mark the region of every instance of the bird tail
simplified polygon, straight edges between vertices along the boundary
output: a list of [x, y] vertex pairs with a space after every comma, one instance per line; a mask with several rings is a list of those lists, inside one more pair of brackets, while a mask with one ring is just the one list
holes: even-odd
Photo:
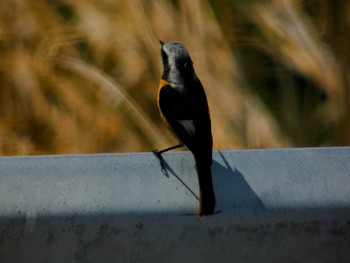
[[199, 156], [195, 156], [195, 158], [197, 173], [199, 182], [200, 196], [200, 205], [199, 212], [200, 216], [213, 214], [214, 212], [216, 201], [213, 186], [212, 176], [211, 169], [211, 160], [210, 160], [204, 156], [205, 157]]

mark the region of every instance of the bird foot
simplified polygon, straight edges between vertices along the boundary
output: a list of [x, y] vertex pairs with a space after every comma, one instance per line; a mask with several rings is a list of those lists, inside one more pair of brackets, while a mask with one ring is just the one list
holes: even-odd
[[166, 168], [165, 166], [165, 162], [162, 156], [162, 151], [158, 150], [159, 149], [156, 149], [152, 150], [152, 152], [158, 159], [159, 160], [162, 172], [163, 172], [167, 169], [164, 168]]

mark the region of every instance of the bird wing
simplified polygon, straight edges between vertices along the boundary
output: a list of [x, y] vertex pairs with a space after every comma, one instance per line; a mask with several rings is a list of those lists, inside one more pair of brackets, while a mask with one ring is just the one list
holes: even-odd
[[189, 149], [194, 155], [206, 153], [205, 155], [209, 155], [211, 160], [212, 143], [212, 139], [210, 119], [208, 107], [203, 88], [199, 89], [194, 92], [180, 92], [170, 86], [172, 85], [168, 84], [161, 87], [159, 93], [159, 107], [163, 115], [177, 136]]

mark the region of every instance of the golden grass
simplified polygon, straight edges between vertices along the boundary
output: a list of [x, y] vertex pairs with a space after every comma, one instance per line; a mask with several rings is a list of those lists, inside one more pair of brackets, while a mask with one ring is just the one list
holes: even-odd
[[[158, 39], [181, 41], [189, 48], [196, 70], [207, 92], [211, 111], [215, 149], [255, 148], [332, 145], [350, 145], [350, 125], [346, 125], [349, 115], [349, 62], [338, 51], [348, 51], [349, 29], [350, 20], [343, 19], [342, 38], [334, 40], [336, 36], [335, 12], [329, 9], [330, 0], [315, 4], [318, 10], [311, 14], [305, 1], [281, 0], [250, 1], [238, 4], [234, 1], [211, 2], [197, 0], [191, 1], [91, 0], [81, 1], [67, 0], [57, 1], [41, 0], [36, 1], [22, 0], [0, 2], [0, 154], [7, 155], [148, 151], [154, 148], [162, 148], [176, 142], [160, 119], [156, 103], [157, 88], [161, 72], [161, 62]], [[350, 12], [349, 3], [344, 2], [339, 8], [345, 15]], [[327, 18], [324, 23], [318, 23], [320, 15]]]

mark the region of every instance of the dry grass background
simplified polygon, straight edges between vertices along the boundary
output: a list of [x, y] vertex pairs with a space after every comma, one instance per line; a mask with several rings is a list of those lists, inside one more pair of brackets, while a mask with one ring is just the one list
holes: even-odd
[[194, 61], [196, 70], [206, 90], [211, 110], [215, 149], [259, 148], [301, 146], [350, 145], [350, 76], [349, 72], [350, 4], [345, 0], [304, 1], [298, 0], [232, 1], [180, 0], [176, 1], [108, 0], [35, 0], [10, 0], [0, 2], [0, 155], [13, 155], [148, 151], [154, 148], [162, 148], [176, 142], [161, 121], [157, 110], [156, 99], [158, 83], [161, 73], [161, 62], [158, 39], [182, 41], [188, 48]]

